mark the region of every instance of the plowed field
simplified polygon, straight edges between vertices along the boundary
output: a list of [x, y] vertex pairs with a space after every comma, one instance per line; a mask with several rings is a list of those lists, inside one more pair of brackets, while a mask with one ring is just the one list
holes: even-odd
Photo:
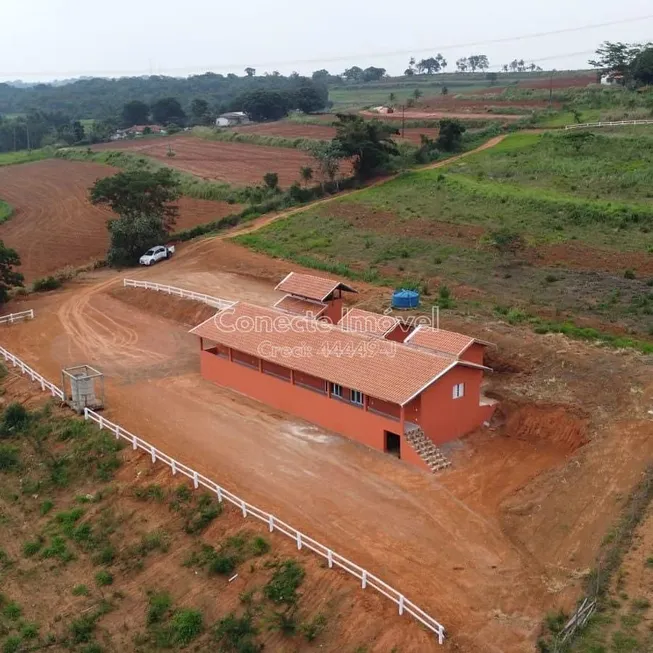
[[[330, 140], [335, 136], [336, 132], [335, 128], [327, 124], [323, 125], [304, 124], [293, 122], [283, 122], [278, 122], [250, 125], [234, 128], [237, 132], [248, 134], [255, 134], [293, 138], [305, 138], [319, 140]], [[421, 133], [431, 138], [436, 138], [439, 132], [438, 128], [407, 128], [403, 139], [399, 135], [394, 139], [399, 141], [404, 140], [414, 144], [419, 144]]]
[[[172, 167], [206, 179], [214, 179], [236, 185], [247, 185], [261, 183], [264, 175], [268, 172], [276, 172], [279, 176], [279, 184], [285, 188], [300, 179], [300, 167], [305, 166], [314, 166], [314, 160], [305, 152], [297, 149], [262, 146], [244, 143], [211, 141], [192, 136], [184, 136], [168, 138], [142, 139], [104, 144], [95, 147], [96, 150], [112, 149], [138, 153], [161, 161]], [[168, 156], [169, 148], [175, 153], [174, 157]]]
[[[107, 209], [94, 206], [87, 200], [88, 190], [97, 179], [118, 173], [118, 169], [109, 166], [53, 159], [34, 163], [0, 168], [0, 197], [14, 207], [15, 211], [11, 219], [0, 226], [0, 239], [18, 251], [22, 260], [21, 271], [28, 281], [50, 274], [66, 266], [80, 266], [105, 256], [108, 244], [106, 222], [113, 214]], [[180, 211], [177, 227], [183, 229], [214, 220], [239, 210], [237, 206], [219, 202], [182, 198], [179, 203]]]

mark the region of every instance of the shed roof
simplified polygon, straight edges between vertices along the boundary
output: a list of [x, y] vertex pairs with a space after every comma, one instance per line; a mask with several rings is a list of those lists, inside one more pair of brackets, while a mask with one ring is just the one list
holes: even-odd
[[334, 291], [338, 289], [349, 292], [356, 292], [353, 288], [341, 282], [331, 279], [310, 275], [291, 272], [274, 288], [277, 290], [313, 300], [322, 301], [326, 300]]
[[425, 325], [420, 325], [406, 338], [405, 343], [411, 346], [415, 346], [451, 355], [457, 357], [461, 356], [472, 344], [476, 343], [485, 346], [490, 346], [491, 343], [477, 339], [473, 337], [455, 332], [440, 329], [436, 329]]
[[193, 334], [256, 357], [357, 390], [375, 398], [402, 405], [411, 400], [456, 365], [487, 369], [475, 364], [457, 360], [452, 356], [424, 350], [385, 340], [370, 335], [347, 331], [324, 322], [286, 314], [274, 308], [264, 307], [239, 302], [190, 330]]
[[314, 300], [304, 299], [287, 294], [274, 304], [274, 308], [282, 310], [286, 312], [307, 317], [318, 317], [323, 313], [327, 306], [326, 304]]
[[343, 330], [365, 333], [378, 337], [383, 337], [401, 323], [399, 319], [394, 316], [376, 313], [356, 308], [351, 308], [341, 319], [338, 324]]

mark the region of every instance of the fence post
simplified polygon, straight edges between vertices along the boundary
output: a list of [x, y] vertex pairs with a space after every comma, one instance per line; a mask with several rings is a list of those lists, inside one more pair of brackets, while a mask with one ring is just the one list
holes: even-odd
[[403, 615], [404, 607], [404, 600], [405, 600], [403, 595], [400, 595], [399, 598], [399, 606], [398, 611], [399, 615]]
[[331, 568], [333, 567], [333, 557], [332, 550], [329, 549], [327, 552], [328, 567]]
[[274, 528], [274, 516], [271, 514], [270, 513], [268, 521], [269, 525], [269, 531], [272, 532], [273, 532]]
[[136, 450], [137, 448], [137, 439], [135, 435], [133, 435], [132, 438], [132, 446], [133, 450]]
[[301, 534], [298, 530], [297, 533], [297, 546], [298, 550], [301, 550], [302, 546]]
[[219, 486], [217, 486], [217, 494], [218, 500], [221, 504], [223, 500], [221, 487]]
[[246, 505], [244, 500], [241, 500], [241, 504], [243, 516], [245, 519], [247, 516], [247, 512]]
[[45, 389], [45, 385], [44, 380], [41, 376], [41, 390], [44, 391]]
[[152, 445], [151, 450], [151, 455], [152, 463], [155, 463], [156, 461], [156, 450]]
[[99, 418], [99, 427], [101, 431], [104, 427], [104, 419], [101, 415]]
[[444, 628], [440, 625], [438, 632], [438, 641], [440, 645], [444, 644], [444, 640], [445, 636]]
[[120, 438], [120, 428], [118, 424], [116, 424], [115, 427], [115, 436], [117, 440]]
[[193, 480], [194, 488], [197, 489], [199, 484], [198, 478], [198, 474], [195, 470], [193, 473]]
[[176, 475], [177, 472], [176, 467], [176, 462], [173, 458], [171, 462], [171, 466], [172, 474], [175, 475]]
[[89, 411], [88, 407], [85, 406], [84, 409], [84, 417], [85, 421], [88, 421], [89, 417]]
[[363, 570], [362, 573], [362, 579], [361, 585], [362, 589], [365, 589], [367, 584], [367, 574], [366, 570]]

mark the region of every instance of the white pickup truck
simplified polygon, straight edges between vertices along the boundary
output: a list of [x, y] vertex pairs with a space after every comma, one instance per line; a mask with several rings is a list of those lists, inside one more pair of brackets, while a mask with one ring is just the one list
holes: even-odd
[[161, 260], [169, 259], [175, 251], [174, 244], [170, 246], [156, 246], [151, 248], [140, 257], [139, 262], [142, 265], [149, 266]]

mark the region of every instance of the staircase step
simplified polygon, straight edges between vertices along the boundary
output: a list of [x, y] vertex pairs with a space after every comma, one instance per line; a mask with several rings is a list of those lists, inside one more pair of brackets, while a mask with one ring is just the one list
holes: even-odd
[[424, 433], [421, 429], [415, 429], [406, 434], [406, 438], [416, 452], [426, 463], [432, 473], [434, 473], [451, 466], [451, 462], [446, 458], [438, 448]]

